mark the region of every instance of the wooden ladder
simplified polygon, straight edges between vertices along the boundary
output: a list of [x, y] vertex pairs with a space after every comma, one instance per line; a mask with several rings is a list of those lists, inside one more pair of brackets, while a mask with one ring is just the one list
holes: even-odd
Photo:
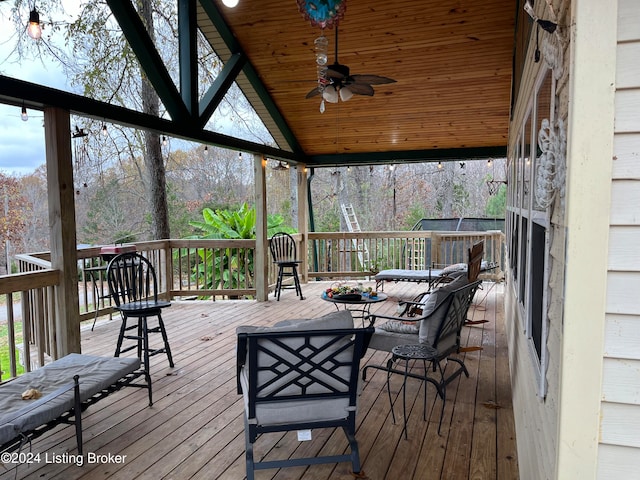
[[[351, 232], [362, 232], [354, 209], [352, 205], [341, 204], [341, 209], [346, 222], [348, 231]], [[352, 241], [353, 249], [357, 252], [359, 261], [362, 269], [365, 270], [369, 268], [369, 251], [367, 246], [363, 239], [354, 239]]]

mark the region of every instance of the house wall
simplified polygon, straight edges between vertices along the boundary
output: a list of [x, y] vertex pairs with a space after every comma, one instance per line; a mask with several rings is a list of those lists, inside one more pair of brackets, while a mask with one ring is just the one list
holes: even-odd
[[[640, 313], [637, 298], [640, 287], [640, 254], [636, 253], [640, 232], [635, 230], [639, 223], [640, 191], [632, 179], [640, 179], [637, 162], [640, 142], [640, 79], [638, 34], [640, 1], [619, 0], [620, 7], [598, 0], [535, 1], [538, 17], [559, 23], [564, 55], [555, 90], [555, 116], [565, 122], [567, 133], [565, 198], [558, 194], [547, 212], [546, 288], [544, 302], [546, 332], [544, 372], [534, 351], [526, 319], [528, 307], [519, 297], [515, 271], [507, 271], [506, 306], [511, 372], [521, 479], [610, 478], [640, 478], [639, 442], [640, 408], [639, 344], [640, 324], [634, 316]], [[509, 142], [510, 161], [516, 158], [518, 139], [544, 62], [533, 63], [534, 28], [520, 91], [516, 95]], [[628, 84], [622, 88], [620, 68], [624, 69]], [[615, 144], [613, 132], [614, 112], [616, 120]], [[510, 258], [518, 252], [508, 251]]]
[[[558, 200], [551, 207], [548, 213], [549, 263], [549, 284], [545, 309], [547, 313], [546, 370], [542, 372], [532, 344], [531, 335], [528, 330], [525, 311], [518, 298], [518, 283], [513, 272], [510, 268], [506, 273], [507, 287], [505, 291], [505, 315], [509, 345], [510, 364], [520, 475], [521, 480], [554, 478], [556, 463], [560, 367], [563, 311], [563, 286], [566, 238], [565, 233], [564, 205]], [[543, 62], [534, 63], [535, 37], [535, 27], [532, 32], [520, 89], [516, 94], [516, 100], [510, 129], [509, 148], [509, 162], [516, 162], [516, 149], [536, 85], [536, 81], [549, 67]], [[562, 121], [567, 121], [568, 78], [566, 61], [568, 54], [568, 46], [564, 45], [565, 61], [564, 72], [556, 82], [556, 114]], [[542, 374], [546, 387], [544, 394], [540, 394], [540, 378]], [[558, 12], [565, 19], [567, 6]], [[508, 257], [518, 256], [518, 252], [509, 250]], [[550, 18], [547, 14], [541, 18]]]
[[598, 452], [598, 479], [640, 478], [640, 300], [640, 170], [640, 3], [636, 0], [619, 0], [616, 56], [614, 157], [612, 173], [609, 243], [603, 368], [600, 442]]

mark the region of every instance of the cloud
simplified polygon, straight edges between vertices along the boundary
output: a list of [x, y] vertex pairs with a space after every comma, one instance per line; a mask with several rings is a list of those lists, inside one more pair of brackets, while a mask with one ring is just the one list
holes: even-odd
[[0, 105], [0, 171], [6, 174], [23, 174], [32, 173], [36, 168], [45, 163], [45, 145], [42, 112], [32, 110], [28, 111], [30, 115], [29, 120], [25, 122], [20, 119], [20, 107]]
[[[26, 123], [21, 120], [19, 107], [0, 104], [0, 172], [7, 174], [26, 174], [31, 173], [41, 165], [45, 163], [45, 149], [43, 119], [43, 112], [34, 110], [28, 110], [29, 119]], [[18, 60], [16, 55], [5, 56], [0, 54], [0, 73], [6, 76], [70, 92], [67, 79], [60, 66], [49, 59], [27, 58]], [[15, 42], [15, 26], [9, 17], [9, 11], [0, 7], [0, 44], [4, 51], [9, 51]]]

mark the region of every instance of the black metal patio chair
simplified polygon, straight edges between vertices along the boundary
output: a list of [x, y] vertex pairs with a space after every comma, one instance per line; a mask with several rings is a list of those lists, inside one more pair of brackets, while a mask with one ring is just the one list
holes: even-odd
[[[238, 327], [237, 368], [238, 392], [244, 396], [244, 413], [247, 480], [253, 480], [255, 470], [351, 461], [353, 474], [361, 474], [358, 445], [355, 437], [359, 366], [373, 332], [373, 328], [353, 328], [353, 319], [349, 311], [339, 311], [317, 319], [287, 322], [280, 327]], [[259, 435], [274, 432], [299, 431], [341, 427], [348, 440], [351, 453], [267, 461], [257, 461], [254, 457], [254, 445]]]

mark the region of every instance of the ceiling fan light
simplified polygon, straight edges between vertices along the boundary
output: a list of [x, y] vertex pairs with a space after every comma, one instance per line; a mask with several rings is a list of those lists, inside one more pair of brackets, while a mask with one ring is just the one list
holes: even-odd
[[330, 103], [338, 103], [338, 92], [335, 87], [336, 86], [331, 85], [327, 85], [329, 86], [326, 86], [322, 94], [324, 100], [325, 100]]
[[353, 97], [353, 92], [347, 87], [342, 87], [340, 90], [340, 99], [343, 101], [347, 101]]

